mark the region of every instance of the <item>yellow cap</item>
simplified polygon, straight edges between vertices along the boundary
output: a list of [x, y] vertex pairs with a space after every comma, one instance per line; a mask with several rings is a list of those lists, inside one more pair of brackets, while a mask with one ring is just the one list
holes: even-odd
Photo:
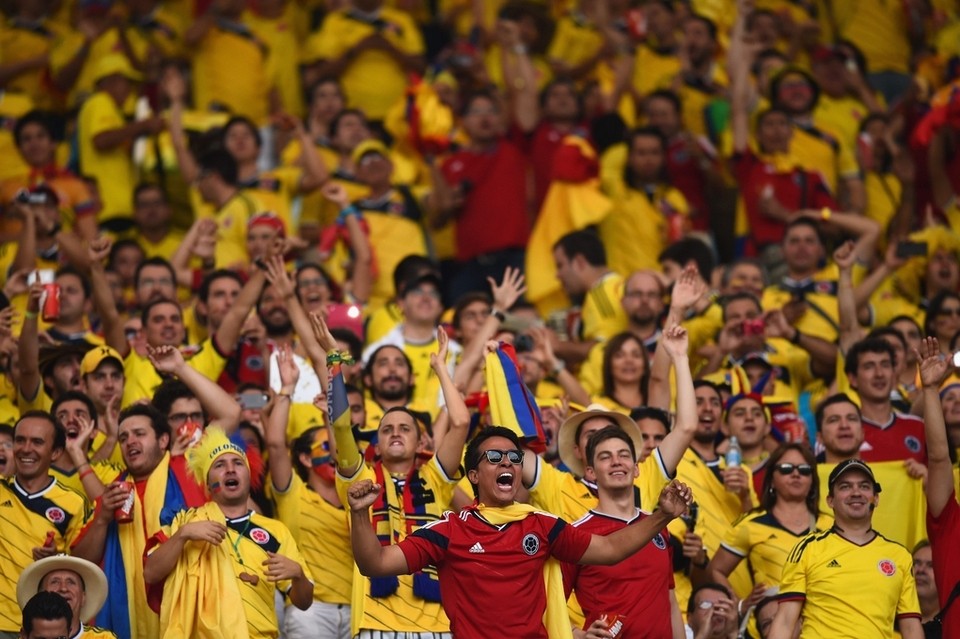
[[131, 80], [140, 82], [143, 79], [142, 74], [135, 70], [126, 56], [119, 53], [111, 53], [99, 59], [94, 68], [93, 79], [95, 83], [102, 79], [112, 75], [121, 75]]
[[83, 376], [93, 372], [106, 360], [115, 360], [122, 369], [124, 364], [123, 359], [117, 351], [110, 347], [105, 345], [95, 347], [87, 352], [81, 361], [80, 366], [80, 375]]
[[227, 454], [235, 454], [242, 458], [249, 470], [249, 463], [244, 449], [229, 440], [225, 433], [220, 427], [211, 426], [206, 428], [202, 437], [197, 445], [187, 450], [187, 467], [200, 485], [207, 486], [207, 476], [211, 467], [218, 458]]
[[354, 163], [358, 163], [365, 154], [369, 153], [377, 153], [388, 159], [390, 158], [390, 152], [388, 148], [382, 141], [375, 139], [369, 139], [363, 141], [355, 147], [351, 155], [351, 159]]

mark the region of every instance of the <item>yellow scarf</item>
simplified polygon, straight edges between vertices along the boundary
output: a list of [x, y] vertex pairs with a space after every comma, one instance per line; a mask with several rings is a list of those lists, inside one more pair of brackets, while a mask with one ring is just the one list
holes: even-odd
[[[572, 639], [572, 631], [564, 595], [563, 583], [560, 562], [551, 556], [544, 565], [544, 578], [547, 604], [543, 618], [543, 622], [548, 635], [551, 639]], [[529, 505], [516, 502], [506, 507], [490, 507], [480, 503], [476, 509], [481, 516], [493, 525], [500, 525], [520, 521], [529, 515], [540, 511]]]
[[[173, 572], [166, 580], [160, 618], [161, 635], [162, 639], [249, 639], [242, 598], [226, 543], [217, 546], [204, 542], [188, 542]], [[225, 516], [215, 503], [209, 502], [203, 506], [195, 509], [181, 525], [193, 521], [215, 521], [225, 524]]]

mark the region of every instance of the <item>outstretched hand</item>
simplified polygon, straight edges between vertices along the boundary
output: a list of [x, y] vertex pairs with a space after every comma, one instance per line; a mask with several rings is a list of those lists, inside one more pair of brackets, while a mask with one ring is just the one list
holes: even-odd
[[694, 266], [687, 266], [674, 283], [671, 294], [671, 305], [676, 311], [684, 312], [690, 308], [700, 300], [707, 291], [707, 285]]
[[937, 337], [926, 337], [920, 341], [919, 348], [914, 350], [923, 387], [938, 388], [950, 372], [950, 367], [946, 356], [940, 352], [939, 343]]
[[687, 485], [677, 480], [673, 480], [666, 486], [662, 490], [658, 501], [659, 509], [665, 514], [673, 518], [678, 517], [686, 512], [693, 499], [692, 491]]
[[518, 268], [506, 267], [502, 282], [498, 285], [493, 278], [488, 277], [487, 280], [491, 288], [491, 292], [495, 308], [505, 313], [509, 310], [526, 290], [525, 282], [525, 278], [522, 272]]
[[435, 370], [446, 367], [449, 342], [449, 336], [442, 326], [437, 330], [438, 352], [436, 353], [431, 353], [430, 358], [431, 367]]
[[158, 372], [166, 374], [175, 374], [185, 363], [182, 353], [175, 346], [165, 345], [154, 347], [147, 345], [147, 351], [148, 357]]
[[327, 352], [337, 349], [337, 343], [325, 321], [321, 315], [317, 313], [310, 313], [310, 319], [315, 339], [323, 350]]
[[688, 335], [686, 329], [679, 324], [675, 324], [664, 331], [661, 338], [664, 348], [671, 360], [676, 360], [687, 356], [689, 344]]

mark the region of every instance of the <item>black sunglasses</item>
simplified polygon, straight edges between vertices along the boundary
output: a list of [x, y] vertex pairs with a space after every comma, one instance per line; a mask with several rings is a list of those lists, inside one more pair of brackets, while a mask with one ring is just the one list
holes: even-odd
[[491, 449], [492, 450], [487, 450], [482, 453], [488, 462], [492, 464], [500, 464], [505, 455], [511, 464], [518, 465], [522, 464], [524, 455], [522, 451], [518, 450], [509, 450], [507, 451]]
[[813, 467], [809, 464], [805, 463], [801, 464], [781, 463], [776, 466], [776, 470], [782, 475], [788, 475], [792, 474], [794, 470], [798, 471], [801, 476], [811, 476], [813, 472]]

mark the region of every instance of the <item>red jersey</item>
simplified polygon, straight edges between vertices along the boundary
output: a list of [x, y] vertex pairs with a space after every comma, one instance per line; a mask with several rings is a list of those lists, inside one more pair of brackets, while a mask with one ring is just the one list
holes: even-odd
[[709, 157], [713, 149], [708, 149], [698, 140], [689, 140], [681, 136], [677, 136], [669, 142], [666, 157], [666, 169], [671, 185], [682, 193], [690, 207], [690, 222], [693, 230], [706, 231], [710, 229], [706, 197], [707, 177], [699, 163], [698, 155], [691, 149], [691, 145], [700, 144], [702, 153]]
[[560, 130], [552, 123], [542, 120], [527, 138], [525, 147], [531, 163], [534, 180], [535, 198], [535, 210], [539, 212], [551, 182], [555, 179], [555, 164], [556, 154], [562, 146], [567, 135], [575, 135], [580, 137], [587, 138], [586, 127], [578, 126], [566, 132]]
[[[960, 537], [960, 506], [956, 499], [956, 494], [952, 494], [939, 517], [933, 518], [928, 510], [927, 519], [927, 529], [931, 546], [935, 577], [941, 610], [945, 606], [952, 591], [960, 581], [960, 546], [957, 542]], [[943, 637], [955, 637], [960, 635], [960, 601], [953, 601], [943, 621]]]
[[501, 138], [490, 151], [461, 150], [453, 154], [443, 163], [442, 172], [447, 182], [453, 187], [462, 186], [465, 194], [465, 201], [456, 225], [457, 260], [467, 261], [484, 254], [508, 249], [526, 247], [530, 232], [530, 221], [527, 212], [527, 161], [521, 149], [505, 138]]
[[[564, 586], [567, 593], [574, 590], [585, 617], [584, 630], [604, 614], [618, 614], [623, 624], [622, 636], [629, 637], [659, 639], [672, 636], [670, 593], [674, 586], [672, 551], [670, 547], [668, 530], [664, 528], [651, 542], [643, 546], [637, 553], [618, 563], [611, 566], [567, 564], [563, 566]], [[580, 530], [599, 535], [607, 535], [645, 518], [649, 514], [638, 510], [636, 516], [628, 521], [592, 510], [573, 525]]]
[[837, 204], [820, 174], [796, 167], [786, 172], [763, 160], [751, 151], [734, 155], [734, 173], [740, 186], [745, 209], [750, 228], [750, 237], [755, 249], [760, 249], [767, 245], [776, 244], [782, 241], [785, 229], [785, 223], [764, 216], [760, 211], [761, 196], [768, 187], [772, 190], [772, 195], [786, 208], [791, 211], [803, 209], [837, 208]]
[[904, 460], [910, 458], [924, 465], [927, 463], [925, 442], [924, 423], [919, 417], [897, 413], [893, 413], [887, 424], [878, 424], [865, 418], [862, 419], [865, 445], [861, 448], [860, 457], [867, 463]]
[[467, 508], [458, 513], [446, 512], [441, 520], [423, 526], [398, 544], [405, 555], [409, 572], [416, 572], [431, 564], [437, 566], [443, 607], [450, 619], [451, 634], [459, 639], [485, 639], [493, 635], [548, 639], [543, 620], [547, 602], [543, 571], [545, 562], [552, 556], [564, 562], [575, 563], [581, 558], [590, 543], [592, 535], [571, 526], [562, 519], [546, 513], [531, 513], [521, 520], [498, 526], [488, 523], [477, 510]]

